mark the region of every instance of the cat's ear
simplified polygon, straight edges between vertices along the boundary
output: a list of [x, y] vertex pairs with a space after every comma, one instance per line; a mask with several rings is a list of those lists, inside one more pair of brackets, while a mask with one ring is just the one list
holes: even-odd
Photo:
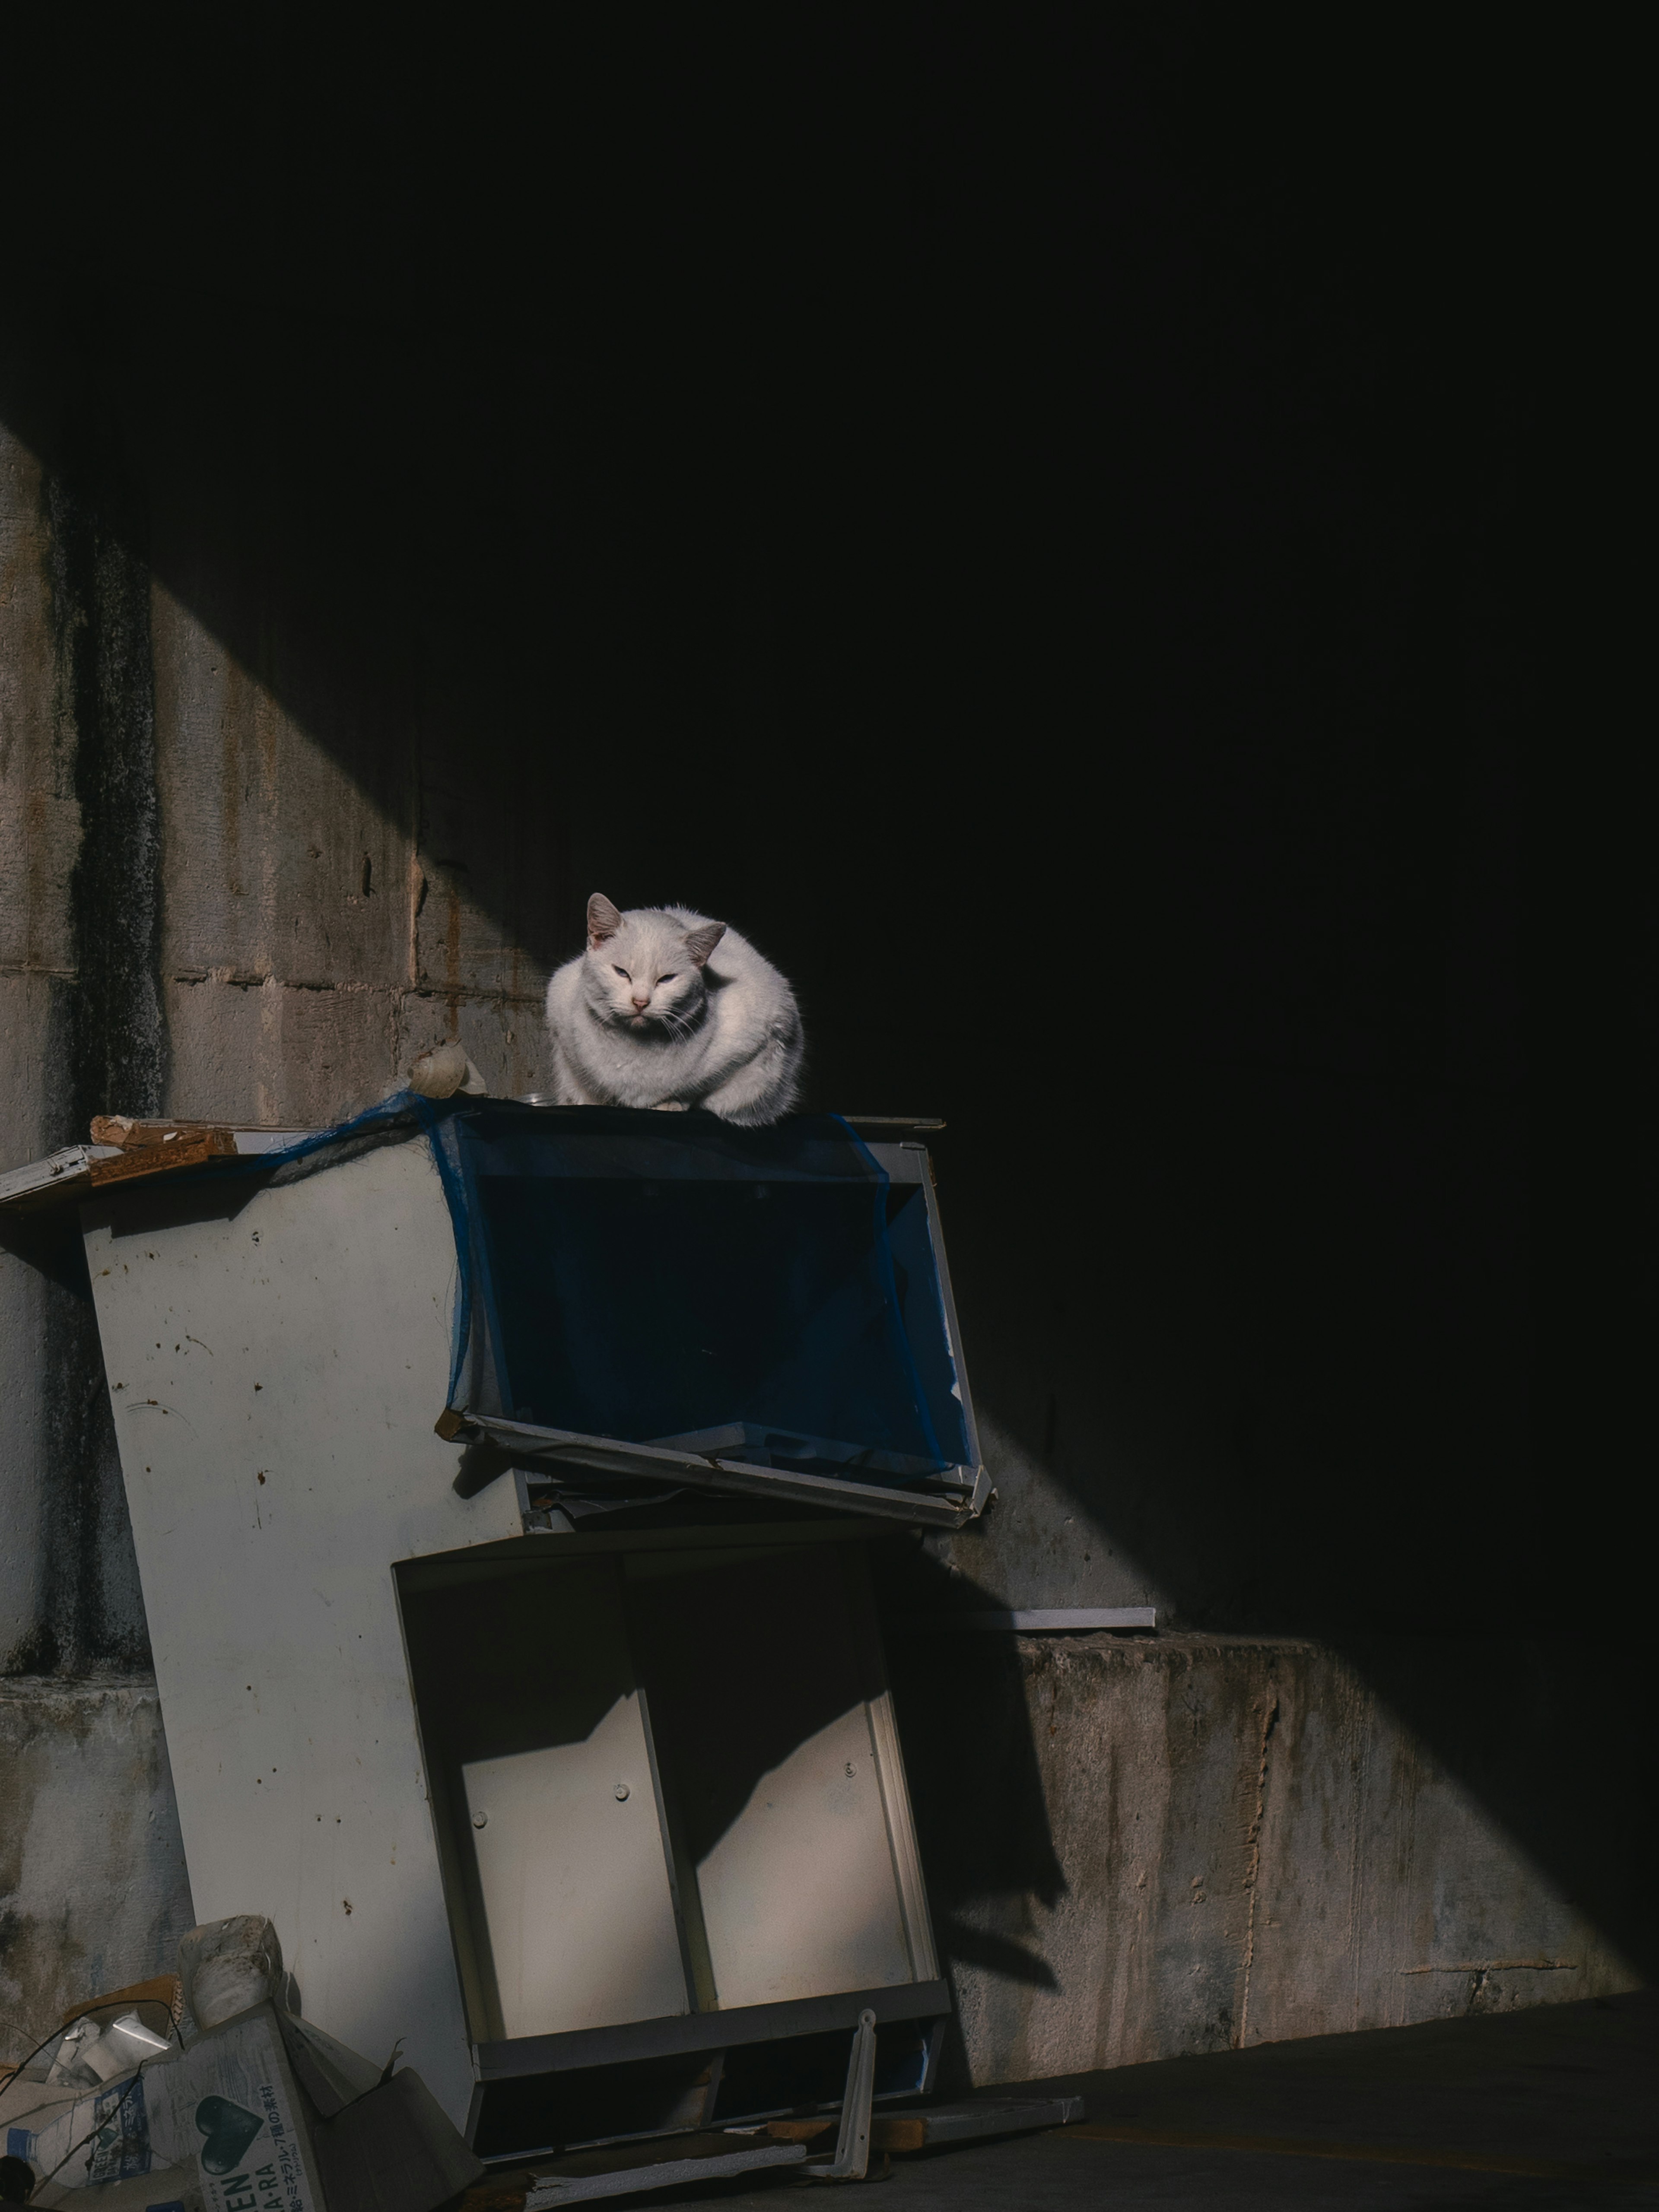
[[622, 914], [604, 894], [595, 892], [587, 902], [586, 916], [589, 948], [594, 951], [618, 933], [623, 924]]
[[699, 969], [704, 966], [726, 933], [726, 925], [711, 921], [687, 933], [684, 941], [689, 955]]

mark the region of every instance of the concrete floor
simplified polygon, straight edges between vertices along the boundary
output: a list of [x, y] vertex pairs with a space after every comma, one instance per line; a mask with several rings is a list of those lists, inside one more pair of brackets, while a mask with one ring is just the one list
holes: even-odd
[[[1577, 2003], [1276, 2045], [1128, 2068], [1049, 2085], [1085, 2096], [1085, 2121], [1062, 2132], [897, 2160], [878, 2201], [883, 2212], [969, 2212], [1109, 2206], [1112, 2212], [1180, 2207], [1369, 2212], [1370, 2208], [1516, 2208], [1516, 2212], [1577, 2212], [1577, 2207], [1659, 2208], [1659, 1990]], [[717, 2185], [656, 2198], [779, 2212], [781, 2191], [805, 2185], [784, 2180], [768, 2187]], [[1297, 2148], [1243, 2148], [1241, 2138]]]

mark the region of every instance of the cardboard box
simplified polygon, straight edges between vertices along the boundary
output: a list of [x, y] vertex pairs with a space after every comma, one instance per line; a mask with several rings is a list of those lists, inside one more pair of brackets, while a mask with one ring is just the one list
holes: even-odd
[[325, 2212], [311, 2142], [313, 2113], [289, 2064], [276, 2007], [267, 2002], [202, 2034], [185, 2052], [147, 2063], [141, 2075], [149, 2148], [156, 2160], [196, 2168], [204, 2212]]

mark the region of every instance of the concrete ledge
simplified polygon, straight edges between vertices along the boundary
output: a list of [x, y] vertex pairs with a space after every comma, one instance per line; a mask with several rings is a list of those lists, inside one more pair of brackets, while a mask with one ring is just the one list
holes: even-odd
[[1540, 1863], [1545, 1807], [1574, 1786], [1559, 1764], [1565, 1722], [1587, 1729], [1607, 1662], [1580, 1643], [1575, 1656], [1485, 1642], [1395, 1641], [1365, 1665], [1308, 1641], [1179, 1633], [1133, 1640], [1109, 1635], [952, 1638], [947, 1669], [922, 1647], [894, 1645], [901, 1722], [923, 1834], [932, 1902], [956, 1990], [966, 2069], [978, 2085], [1047, 2079], [1187, 2053], [1603, 1995], [1638, 1986], [1641, 1975], [1577, 1903], [1575, 1869]]

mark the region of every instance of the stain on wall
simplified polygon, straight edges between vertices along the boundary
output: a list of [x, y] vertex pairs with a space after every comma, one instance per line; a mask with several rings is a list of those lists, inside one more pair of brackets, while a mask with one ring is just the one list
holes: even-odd
[[10, 2061], [21, 2060], [76, 2002], [173, 1967], [178, 1939], [194, 1923], [156, 1692], [151, 1681], [106, 1678], [70, 1680], [0, 1680], [0, 2046]]
[[155, 1115], [163, 1104], [167, 1058], [158, 973], [161, 861], [148, 561], [88, 495], [60, 474], [46, 483], [51, 611], [59, 695], [74, 732], [74, 784], [82, 832], [67, 894], [76, 989], [70, 1060], [70, 1112], [77, 1127], [100, 1112]]

